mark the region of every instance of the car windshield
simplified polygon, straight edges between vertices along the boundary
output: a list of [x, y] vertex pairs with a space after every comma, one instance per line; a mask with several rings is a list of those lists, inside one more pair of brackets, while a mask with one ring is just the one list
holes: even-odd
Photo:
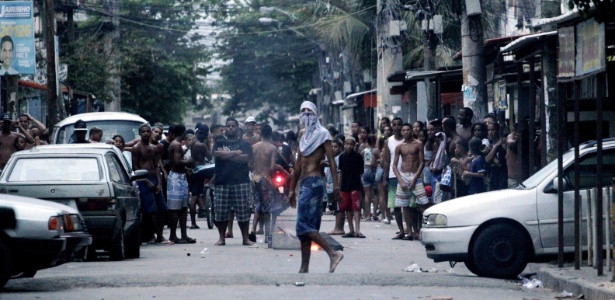
[[[533, 175], [524, 181], [522, 183], [519, 188], [530, 189], [535, 188], [539, 184], [550, 174], [557, 171], [558, 164], [558, 160], [553, 160], [548, 164]], [[574, 156], [574, 151], [570, 150], [563, 155], [563, 159], [564, 163], [570, 159]]]
[[7, 181], [12, 182], [47, 181], [100, 181], [101, 175], [99, 164], [97, 158], [57, 157], [46, 157], [44, 158], [21, 158], [17, 160], [10, 171]]
[[[87, 128], [89, 129], [96, 126], [102, 129], [103, 133], [102, 141], [105, 142], [109, 140], [116, 135], [121, 135], [127, 143], [139, 137], [138, 132], [138, 128], [142, 123], [137, 121], [115, 120], [101, 120], [99, 121], [93, 121], [87, 122]], [[66, 144], [71, 142], [71, 138], [73, 138], [74, 129], [74, 125], [70, 124], [60, 128], [57, 137], [56, 144]]]

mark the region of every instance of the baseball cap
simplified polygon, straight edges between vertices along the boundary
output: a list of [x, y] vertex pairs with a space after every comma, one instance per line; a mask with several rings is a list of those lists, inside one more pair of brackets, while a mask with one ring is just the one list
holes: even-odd
[[74, 125], [74, 131], [87, 131], [87, 127], [86, 123], [82, 120], [77, 120]]
[[197, 129], [196, 133], [206, 132], [204, 133], [209, 133], [209, 129], [208, 125], [204, 124], [199, 124], [196, 129]]
[[12, 118], [10, 114], [11, 113], [5, 113], [2, 115], [2, 119], [3, 121], [6, 120], [12, 120]]
[[256, 122], [255, 118], [250, 116], [251, 117], [246, 118], [245, 123], [247, 123]]

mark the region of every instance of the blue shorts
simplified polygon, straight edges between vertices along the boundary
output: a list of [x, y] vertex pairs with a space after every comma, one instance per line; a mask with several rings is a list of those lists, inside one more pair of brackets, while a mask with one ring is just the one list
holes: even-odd
[[384, 170], [383, 171], [382, 167], [378, 166], [376, 170], [375, 177], [375, 181], [376, 183], [380, 183], [383, 182], [383, 178]]
[[[137, 181], [139, 192], [139, 196], [141, 205], [141, 209], [144, 214], [150, 214], [155, 213], [159, 211], [166, 211], [167, 207], [162, 192], [156, 194], [155, 191], [150, 189], [145, 181]], [[155, 187], [158, 183], [156, 177], [151, 176], [147, 178]]]
[[186, 174], [181, 173], [169, 172], [168, 176], [167, 187], [167, 205], [170, 210], [180, 210], [188, 207], [188, 200], [189, 196], [188, 185]]
[[299, 198], [297, 206], [298, 211], [296, 227], [296, 234], [299, 239], [303, 241], [306, 237], [306, 234], [314, 232], [319, 232], [321, 223], [322, 213], [322, 200], [325, 194], [325, 179], [322, 177], [313, 176], [303, 178], [300, 184], [299, 194]]
[[370, 169], [372, 168], [365, 168], [361, 180], [362, 178], [362, 184], [364, 187], [368, 187], [374, 185], [375, 181], [375, 173]]

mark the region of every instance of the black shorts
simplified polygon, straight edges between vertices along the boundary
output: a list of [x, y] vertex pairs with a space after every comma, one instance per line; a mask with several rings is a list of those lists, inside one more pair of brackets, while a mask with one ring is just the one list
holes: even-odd
[[190, 179], [189, 186], [190, 192], [193, 196], [197, 196], [202, 194], [204, 189], [204, 181], [206, 178], [206, 173], [204, 172], [199, 172], [191, 174]]

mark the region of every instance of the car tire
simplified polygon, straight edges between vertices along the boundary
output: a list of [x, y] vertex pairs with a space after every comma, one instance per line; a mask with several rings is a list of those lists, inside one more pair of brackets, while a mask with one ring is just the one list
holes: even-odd
[[134, 227], [131, 234], [126, 237], [125, 248], [125, 258], [140, 258], [141, 232], [140, 217], [138, 217], [135, 222]]
[[475, 241], [472, 248], [471, 256], [476, 268], [475, 274], [480, 274], [479, 276], [507, 279], [515, 278], [524, 270], [527, 265], [529, 255], [528, 246], [523, 232], [515, 227], [504, 224], [496, 224], [488, 227], [481, 231]]
[[11, 267], [11, 255], [10, 250], [6, 244], [1, 238], [0, 240], [0, 288], [4, 287], [4, 286], [10, 277]]
[[472, 258], [469, 258], [465, 260], [464, 263], [467, 269], [474, 274], [478, 276], [482, 276], [482, 274], [478, 269]]
[[109, 253], [110, 260], [115, 261], [120, 261], [124, 259], [125, 257], [125, 236], [123, 226], [119, 231], [115, 238], [111, 243]]

